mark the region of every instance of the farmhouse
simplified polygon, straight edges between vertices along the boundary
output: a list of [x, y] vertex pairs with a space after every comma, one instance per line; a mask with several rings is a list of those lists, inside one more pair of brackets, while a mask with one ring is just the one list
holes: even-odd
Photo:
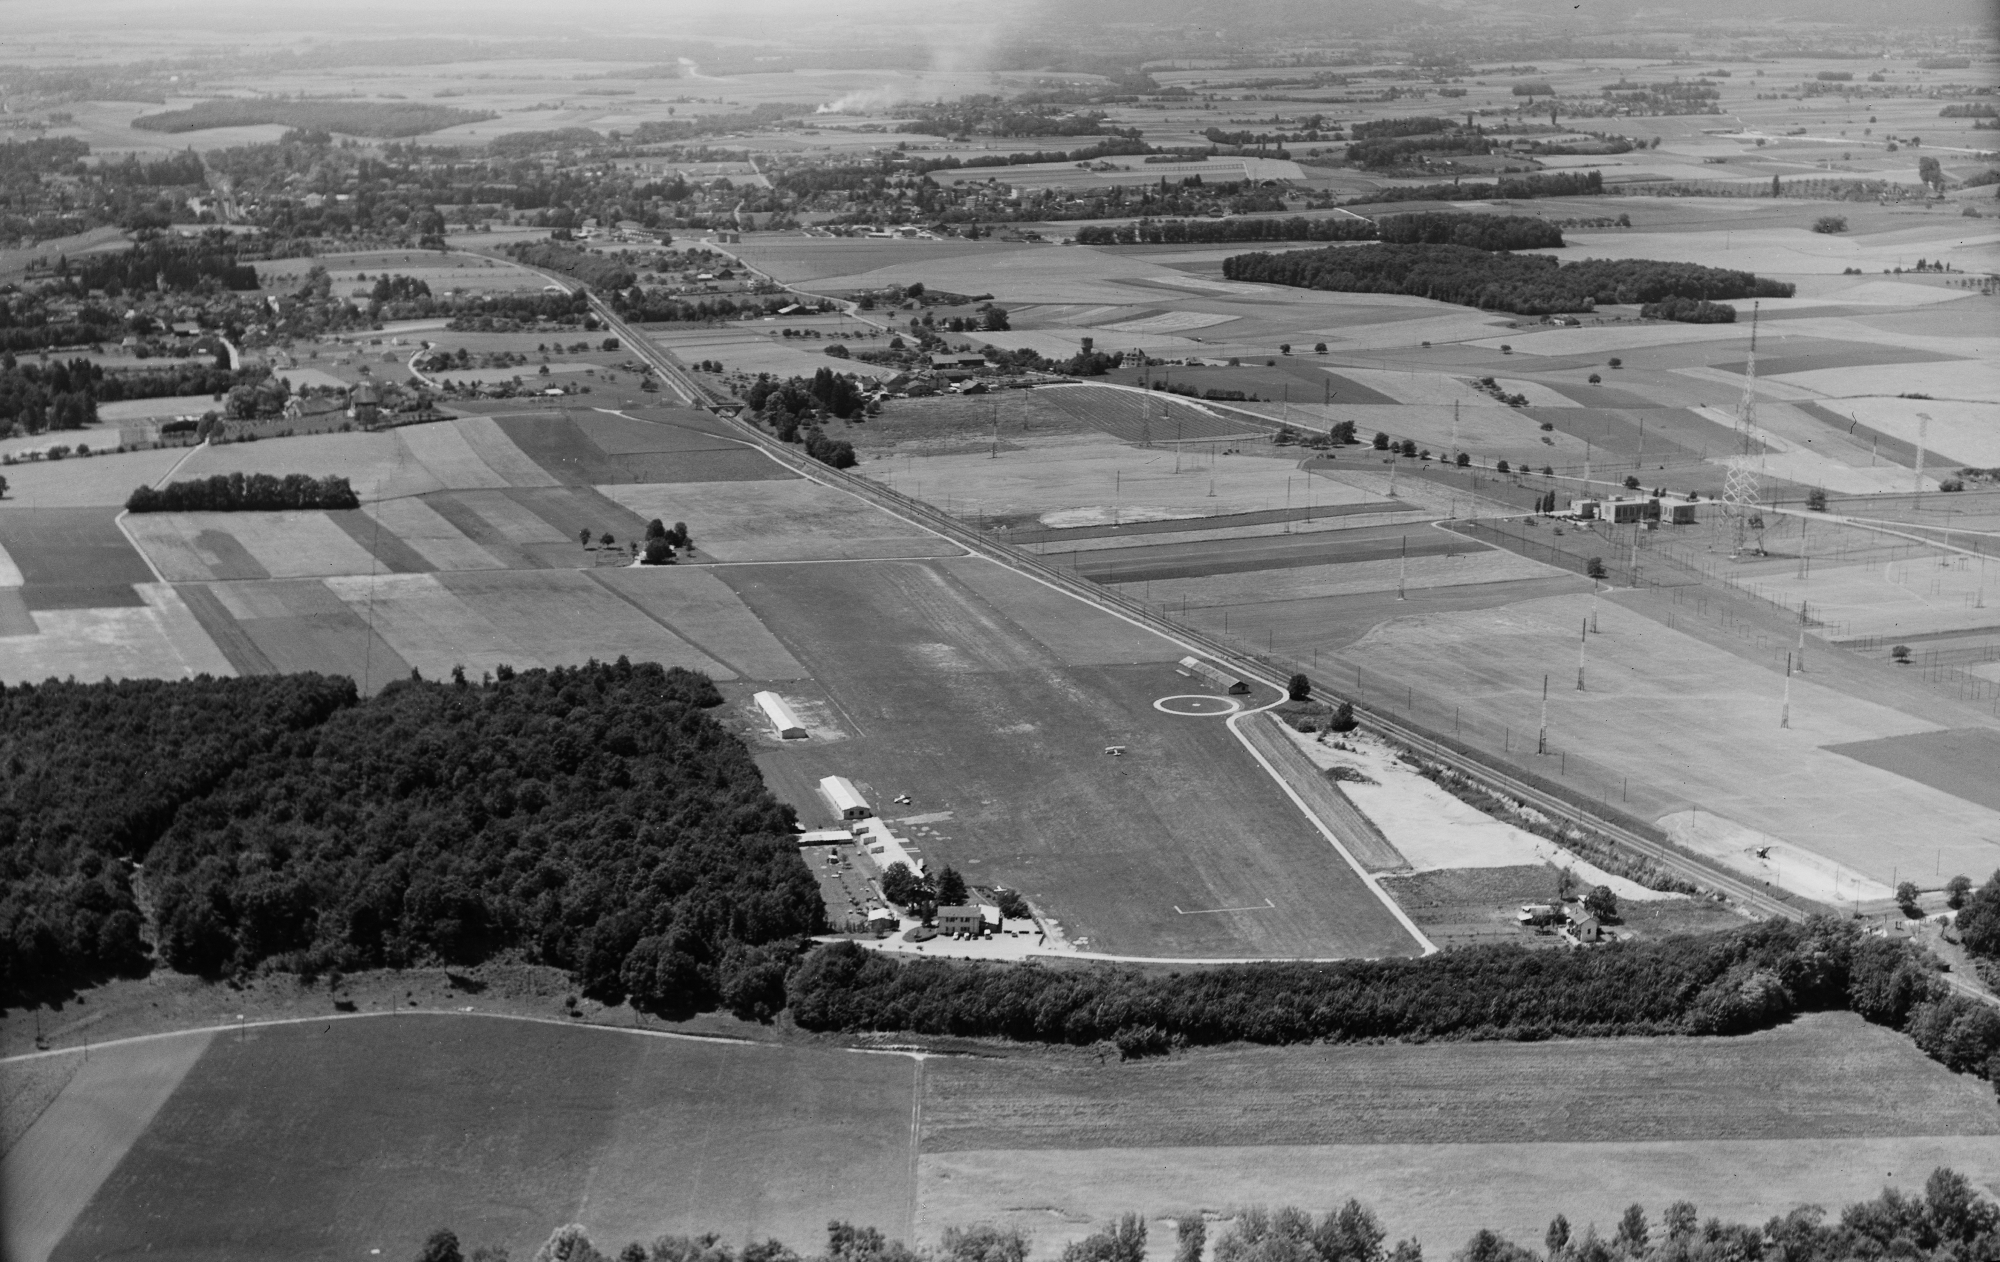
[[1195, 657], [1181, 658], [1180, 666], [1194, 676], [1221, 687], [1229, 694], [1245, 694], [1250, 690], [1247, 682]]
[[827, 776], [820, 781], [819, 787], [822, 794], [842, 819], [852, 821], [868, 819], [875, 813], [850, 780], [840, 776]]
[[770, 691], [759, 691], [753, 698], [779, 738], [787, 740], [806, 738], [808, 734], [805, 727], [790, 705], [777, 693]]
[[986, 367], [986, 359], [982, 353], [955, 353], [933, 354], [929, 359], [934, 370], [944, 371], [951, 370], [971, 370]]

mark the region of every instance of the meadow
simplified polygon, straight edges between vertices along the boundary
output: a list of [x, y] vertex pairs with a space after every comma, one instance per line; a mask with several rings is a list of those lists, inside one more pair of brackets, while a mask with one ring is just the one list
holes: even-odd
[[[585, 1219], [602, 1238], [647, 1240], [669, 1230], [816, 1241], [830, 1216], [854, 1217], [906, 1237], [911, 1227], [913, 1061], [904, 1059], [563, 1028], [557, 1022], [412, 1014], [251, 1029], [242, 1036], [170, 1040], [196, 1052], [183, 1077], [154, 1086], [156, 1113], [128, 1112], [135, 1125], [102, 1141], [116, 1165], [79, 1174], [44, 1193], [52, 1201], [84, 1201], [50, 1256], [59, 1260], [134, 1249], [199, 1250], [211, 1257], [344, 1256], [376, 1249], [404, 1255], [440, 1224], [453, 1223], [466, 1239], [529, 1254], [555, 1223]], [[81, 1074], [43, 1122], [66, 1123], [55, 1111], [111, 1102]]]

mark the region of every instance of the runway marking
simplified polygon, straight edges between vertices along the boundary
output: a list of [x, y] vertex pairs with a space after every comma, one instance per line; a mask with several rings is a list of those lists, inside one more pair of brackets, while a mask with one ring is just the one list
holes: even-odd
[[1269, 909], [1275, 909], [1275, 905], [1268, 897], [1264, 905], [1259, 906], [1255, 905], [1240, 907], [1186, 910], [1175, 904], [1174, 909], [1180, 915], [1214, 914], [1254, 911]]
[[[1242, 704], [1238, 699], [1231, 697], [1222, 697], [1206, 694], [1179, 694], [1158, 699], [1152, 704], [1155, 709], [1168, 714], [1183, 717], [1213, 717], [1234, 715], [1241, 710]], [[1191, 708], [1177, 708], [1171, 703], [1192, 703]]]

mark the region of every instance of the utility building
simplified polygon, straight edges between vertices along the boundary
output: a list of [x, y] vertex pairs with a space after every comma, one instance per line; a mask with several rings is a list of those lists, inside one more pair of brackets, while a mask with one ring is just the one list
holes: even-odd
[[805, 739], [808, 734], [806, 728], [790, 705], [777, 693], [770, 691], [762, 691], [754, 695], [754, 700], [781, 739]]
[[1249, 685], [1245, 681], [1195, 657], [1181, 658], [1180, 666], [1191, 674], [1210, 683], [1221, 687], [1229, 694], [1244, 694], [1249, 692]]
[[819, 790], [842, 819], [852, 821], [870, 818], [874, 812], [850, 780], [840, 776], [827, 776], [819, 782]]

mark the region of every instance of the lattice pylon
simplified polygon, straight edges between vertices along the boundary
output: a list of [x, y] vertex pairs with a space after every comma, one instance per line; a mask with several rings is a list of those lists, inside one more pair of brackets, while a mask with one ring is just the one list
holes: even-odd
[[1738, 453], [1726, 468], [1723, 492], [1724, 515], [1732, 528], [1732, 557], [1741, 556], [1747, 547], [1762, 556], [1764, 523], [1761, 513], [1761, 493], [1763, 449], [1756, 432], [1756, 358], [1757, 308], [1753, 305], [1751, 345], [1745, 369], [1745, 385], [1737, 416]]

